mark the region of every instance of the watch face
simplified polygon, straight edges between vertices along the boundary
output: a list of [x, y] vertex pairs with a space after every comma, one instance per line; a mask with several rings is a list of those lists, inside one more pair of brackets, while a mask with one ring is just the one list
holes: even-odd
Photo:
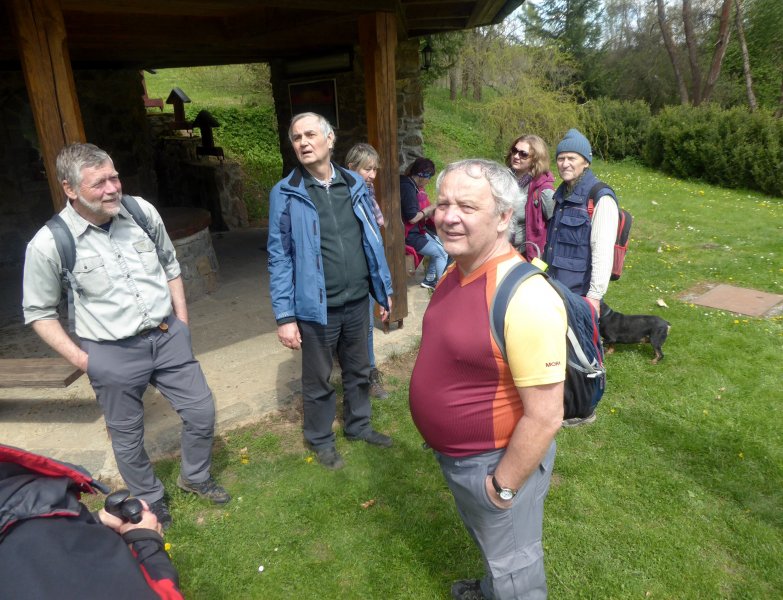
[[511, 490], [507, 489], [501, 489], [500, 493], [499, 491], [499, 496], [502, 500], [506, 501], [510, 500], [514, 497], [514, 493]]

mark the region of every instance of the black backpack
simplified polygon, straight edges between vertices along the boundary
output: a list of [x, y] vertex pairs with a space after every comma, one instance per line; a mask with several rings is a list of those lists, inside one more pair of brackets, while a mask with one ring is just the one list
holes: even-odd
[[[75, 329], [73, 294], [81, 294], [81, 289], [73, 274], [76, 259], [75, 242], [73, 237], [65, 222], [59, 214], [55, 214], [45, 223], [52, 233], [59, 256], [61, 265], [61, 277], [64, 293], [67, 297], [69, 328], [72, 333]], [[145, 214], [134, 197], [127, 195], [123, 195], [120, 202], [130, 213], [137, 225], [139, 225], [155, 244], [159, 259], [163, 251], [157, 244], [156, 239]]]
[[490, 323], [492, 335], [505, 360], [507, 360], [504, 332], [505, 317], [509, 303], [519, 285], [531, 276], [539, 275], [544, 277], [560, 296], [563, 301], [567, 315], [567, 353], [566, 376], [564, 387], [564, 419], [589, 417], [593, 412], [604, 392], [606, 381], [606, 372], [603, 362], [603, 349], [598, 327], [598, 321], [594, 308], [586, 299], [574, 293], [533, 264], [526, 262], [522, 262], [513, 266], [497, 286], [490, 310]]
[[620, 207], [619, 202], [613, 189], [603, 182], [599, 181], [591, 188], [588, 197], [587, 210], [591, 219], [592, 217], [595, 204], [599, 194], [604, 190], [610, 190], [618, 208], [618, 226], [614, 248], [613, 265], [610, 280], [617, 280], [621, 277], [630, 237], [630, 230], [633, 223], [633, 217], [630, 212]]

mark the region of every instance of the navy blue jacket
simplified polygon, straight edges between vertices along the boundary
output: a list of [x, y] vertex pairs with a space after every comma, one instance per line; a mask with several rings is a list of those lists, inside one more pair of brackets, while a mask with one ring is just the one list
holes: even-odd
[[[547, 226], [547, 243], [542, 260], [549, 265], [548, 273], [555, 279], [563, 283], [578, 295], [585, 296], [589, 290], [592, 272], [592, 258], [590, 242], [592, 227], [591, 219], [587, 209], [588, 196], [593, 186], [599, 181], [590, 169], [586, 169], [574, 188], [573, 193], [565, 199], [566, 183], [561, 183], [554, 195], [555, 204], [554, 213]], [[595, 195], [599, 198], [608, 194], [616, 200], [615, 193], [608, 187], [601, 190]]]

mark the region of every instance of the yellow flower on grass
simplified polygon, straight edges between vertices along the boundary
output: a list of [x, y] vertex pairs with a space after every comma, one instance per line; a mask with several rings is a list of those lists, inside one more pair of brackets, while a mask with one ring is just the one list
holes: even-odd
[[739, 451], [738, 456], [741, 459], [739, 460], [744, 460], [744, 453]]
[[313, 462], [313, 460], [314, 460], [312, 456], [309, 456], [305, 458], [305, 462], [309, 463], [308, 464]]
[[172, 547], [171, 543], [167, 542], [164, 545], [164, 549], [167, 553], [168, 552], [170, 551]]

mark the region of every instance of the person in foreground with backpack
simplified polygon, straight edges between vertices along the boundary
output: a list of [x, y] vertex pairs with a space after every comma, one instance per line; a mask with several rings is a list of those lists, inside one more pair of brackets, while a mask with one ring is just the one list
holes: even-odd
[[437, 205], [433, 218], [445, 249], [454, 260], [432, 295], [423, 320], [421, 345], [410, 382], [410, 409], [414, 422], [428, 445], [433, 449], [464, 524], [482, 552], [486, 573], [482, 579], [456, 581], [451, 588], [452, 598], [466, 600], [544, 599], [547, 595], [542, 543], [543, 507], [555, 459], [555, 437], [563, 418], [567, 318], [564, 303], [544, 277], [530, 277], [520, 284], [509, 303], [505, 319], [506, 361], [490, 333], [490, 307], [496, 286], [510, 269], [524, 260], [509, 242], [509, 228], [515, 205], [522, 200], [517, 183], [507, 168], [493, 161], [471, 159], [448, 165], [437, 180]]
[[141, 503], [126, 502], [133, 510], [118, 505], [120, 517], [103, 509], [92, 514], [80, 500], [83, 493], [108, 492], [108, 488], [93, 479], [85, 469], [0, 443], [0, 597], [17, 600], [56, 598], [60, 600], [84, 600], [106, 598], [135, 600], [150, 599], [181, 600], [177, 573], [165, 549], [160, 526], [155, 515]]
[[[65, 147], [57, 157], [57, 174], [68, 200], [64, 209], [35, 235], [27, 247], [24, 270], [23, 305], [25, 320], [45, 342], [76, 367], [86, 372], [103, 412], [119, 471], [132, 494], [147, 503], [165, 530], [172, 522], [161, 481], [156, 477], [144, 446], [144, 414], [142, 396], [150, 383], [166, 397], [182, 419], [180, 488], [221, 505], [231, 498], [210, 474], [215, 418], [214, 400], [198, 361], [193, 356], [184, 289], [174, 248], [156, 208], [141, 198], [123, 196], [119, 176], [108, 153], [91, 144], [76, 143]], [[81, 345], [76, 344], [61, 326], [57, 311], [64, 287], [72, 287], [75, 330]], [[67, 257], [68, 243], [76, 257]]]

